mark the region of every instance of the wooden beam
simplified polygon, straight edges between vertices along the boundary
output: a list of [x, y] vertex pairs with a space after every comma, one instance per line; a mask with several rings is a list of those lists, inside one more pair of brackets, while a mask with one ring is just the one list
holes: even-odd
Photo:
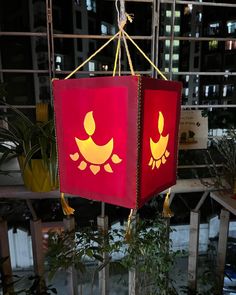
[[219, 238], [218, 242], [217, 257], [217, 269], [218, 275], [220, 279], [220, 290], [223, 290], [224, 278], [224, 274], [226, 258], [227, 246], [228, 235], [229, 227], [229, 222], [230, 214], [228, 210], [223, 209], [221, 210], [220, 219]]
[[[109, 264], [108, 262], [104, 268], [99, 272], [99, 294], [102, 295], [108, 295], [109, 293]], [[106, 234], [108, 230], [108, 216], [103, 216], [105, 214], [101, 214], [103, 215], [97, 217], [97, 222], [98, 230], [102, 236], [103, 235]], [[103, 255], [103, 262], [105, 263], [109, 261], [109, 257], [108, 253], [104, 252]]]
[[10, 288], [6, 287], [9, 286], [12, 282], [12, 270], [10, 258], [10, 253], [8, 235], [8, 228], [7, 223], [4, 219], [2, 221], [0, 217], [0, 258], [5, 259], [6, 259], [2, 264], [0, 267], [0, 271], [2, 275], [3, 289], [4, 294], [9, 294], [7, 292], [13, 291], [13, 286], [10, 286]]
[[208, 191], [207, 191], [203, 193], [202, 196], [194, 210], [195, 211], [199, 211], [199, 210], [207, 197], [209, 193]]
[[[74, 295], [78, 295], [78, 287], [77, 276], [77, 272], [74, 266], [70, 266], [66, 271], [67, 287], [67, 294]], [[65, 231], [70, 232], [74, 231], [75, 229], [75, 220], [73, 216], [70, 216], [63, 219], [64, 227]]]
[[188, 284], [190, 289], [194, 291], [196, 290], [197, 286], [197, 271], [198, 253], [199, 237], [200, 217], [200, 213], [197, 211], [191, 211], [190, 216], [190, 222], [189, 243], [189, 248], [188, 269]]
[[236, 215], [236, 200], [232, 198], [232, 194], [229, 193], [224, 191], [217, 191], [215, 192], [211, 192], [210, 194], [211, 198], [218, 202], [220, 204], [226, 209], [232, 213], [232, 214]]

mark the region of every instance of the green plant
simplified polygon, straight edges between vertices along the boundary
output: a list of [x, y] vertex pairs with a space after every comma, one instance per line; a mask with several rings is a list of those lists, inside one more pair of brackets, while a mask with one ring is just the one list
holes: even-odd
[[[88, 228], [81, 228], [76, 234], [73, 232], [49, 233], [47, 260], [51, 279], [58, 269], [66, 269], [73, 266], [82, 274], [92, 270], [88, 269], [88, 265], [94, 264], [91, 285], [91, 289], [93, 289], [95, 275], [104, 267], [109, 263], [110, 269], [120, 271], [124, 273], [132, 269], [138, 272], [138, 294], [149, 295], [166, 295], [177, 294], [169, 277], [169, 273], [174, 260], [175, 254], [169, 249], [168, 226], [165, 219], [158, 215], [154, 220], [138, 220], [132, 230], [130, 238], [127, 240], [126, 230], [122, 228], [118, 230], [110, 230], [104, 233]], [[121, 258], [117, 261], [112, 258], [114, 253], [120, 253]], [[108, 259], [104, 261], [103, 256], [106, 251]]]
[[31, 168], [31, 160], [35, 158], [42, 158], [44, 167], [48, 169], [50, 174], [51, 182], [56, 185], [57, 181], [57, 160], [56, 145], [55, 134], [54, 119], [52, 118], [44, 122], [37, 122], [30, 119], [21, 111], [3, 101], [0, 102], [7, 107], [7, 112], [2, 112], [0, 115], [0, 119], [6, 122], [6, 126], [0, 127], [0, 171], [5, 172], [1, 168], [3, 164], [14, 158], [22, 156], [24, 157], [23, 171], [27, 165]]

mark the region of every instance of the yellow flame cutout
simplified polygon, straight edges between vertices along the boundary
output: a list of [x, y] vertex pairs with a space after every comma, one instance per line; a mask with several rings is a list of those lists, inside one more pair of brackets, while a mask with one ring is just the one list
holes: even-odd
[[[84, 120], [84, 127], [86, 132], [89, 137], [85, 140], [82, 140], [76, 137], [74, 138], [80, 153], [83, 157], [85, 161], [81, 161], [79, 165], [78, 164], [78, 169], [82, 170], [86, 169], [88, 164], [91, 171], [95, 176], [100, 170], [102, 165], [105, 171], [109, 173], [113, 173], [113, 170], [110, 164], [106, 163], [110, 158], [114, 164], [118, 164], [122, 161], [117, 154], [112, 154], [114, 147], [114, 141], [112, 137], [107, 143], [103, 145], [99, 145], [95, 143], [92, 137], [96, 130], [96, 125], [95, 121], [93, 117], [93, 111], [86, 113]], [[79, 159], [79, 153], [70, 154], [71, 160], [76, 161]]]
[[151, 157], [148, 165], [152, 167], [153, 170], [156, 166], [157, 170], [161, 165], [161, 164], [165, 164], [170, 154], [167, 149], [167, 147], [169, 140], [169, 134], [168, 134], [165, 136], [162, 135], [164, 127], [164, 117], [162, 113], [163, 112], [159, 112], [158, 125], [158, 131], [160, 135], [160, 137], [158, 141], [156, 142], [153, 141], [151, 137], [150, 140], [150, 147], [152, 156]]

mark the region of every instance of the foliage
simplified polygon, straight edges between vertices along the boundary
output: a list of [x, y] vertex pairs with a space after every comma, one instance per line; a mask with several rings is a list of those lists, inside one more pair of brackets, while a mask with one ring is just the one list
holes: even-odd
[[[127, 238], [125, 229], [113, 230], [106, 232], [102, 232], [88, 228], [75, 233], [71, 232], [53, 233], [49, 234], [47, 259], [50, 272], [52, 277], [58, 269], [66, 269], [71, 266], [73, 266], [82, 273], [86, 273], [88, 263], [92, 263], [96, 265], [93, 276], [109, 263], [111, 268], [118, 268], [124, 271], [135, 269], [138, 274], [138, 290], [139, 294], [157, 295], [166, 295], [177, 294], [170, 282], [169, 275], [170, 270], [173, 263], [174, 255], [169, 249], [168, 226], [165, 219], [158, 215], [154, 221], [138, 219], [132, 229], [129, 240]], [[118, 261], [113, 259], [115, 253], [119, 253], [121, 257]], [[105, 251], [108, 257], [104, 262], [103, 255]]]
[[[44, 280], [40, 277], [38, 276], [20, 277], [15, 275], [12, 279], [12, 282], [4, 283], [5, 282], [0, 283], [0, 287], [4, 290], [4, 294], [9, 295], [39, 295], [37, 294], [44, 295], [48, 295], [57, 294], [57, 290], [51, 285], [46, 285]], [[21, 287], [21, 285], [31, 285], [28, 287]], [[16, 291], [13, 289], [17, 289]]]
[[6, 126], [0, 127], [0, 168], [5, 163], [14, 158], [21, 156], [25, 156], [24, 168], [27, 164], [31, 165], [31, 159], [36, 158], [42, 158], [44, 166], [49, 169], [52, 183], [55, 184], [57, 180], [57, 159], [56, 146], [55, 133], [54, 120], [52, 118], [45, 122], [35, 122], [27, 117], [23, 112], [12, 106], [1, 101], [2, 104], [6, 105], [8, 112], [4, 112], [0, 114], [0, 119], [6, 122]]
[[236, 132], [234, 129], [230, 129], [227, 134], [219, 138], [214, 138], [211, 150], [208, 151], [207, 157], [205, 157], [205, 161], [208, 165], [208, 167], [210, 174], [214, 179], [214, 183], [203, 183], [207, 186], [211, 186], [213, 185], [218, 188], [222, 189], [226, 189], [225, 180], [229, 184], [232, 189], [234, 188], [234, 183], [236, 176]]

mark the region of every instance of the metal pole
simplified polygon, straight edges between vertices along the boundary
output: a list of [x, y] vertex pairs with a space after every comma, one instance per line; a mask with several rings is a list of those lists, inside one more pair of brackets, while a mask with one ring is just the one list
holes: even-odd
[[[153, 1], [153, 5], [152, 14], [153, 12], [152, 19], [152, 58], [151, 58], [154, 64], [158, 67], [159, 57], [159, 24], [160, 6], [160, 2], [159, 0], [155, 0]], [[152, 77], [157, 77], [157, 73], [153, 67], [152, 70]]]

